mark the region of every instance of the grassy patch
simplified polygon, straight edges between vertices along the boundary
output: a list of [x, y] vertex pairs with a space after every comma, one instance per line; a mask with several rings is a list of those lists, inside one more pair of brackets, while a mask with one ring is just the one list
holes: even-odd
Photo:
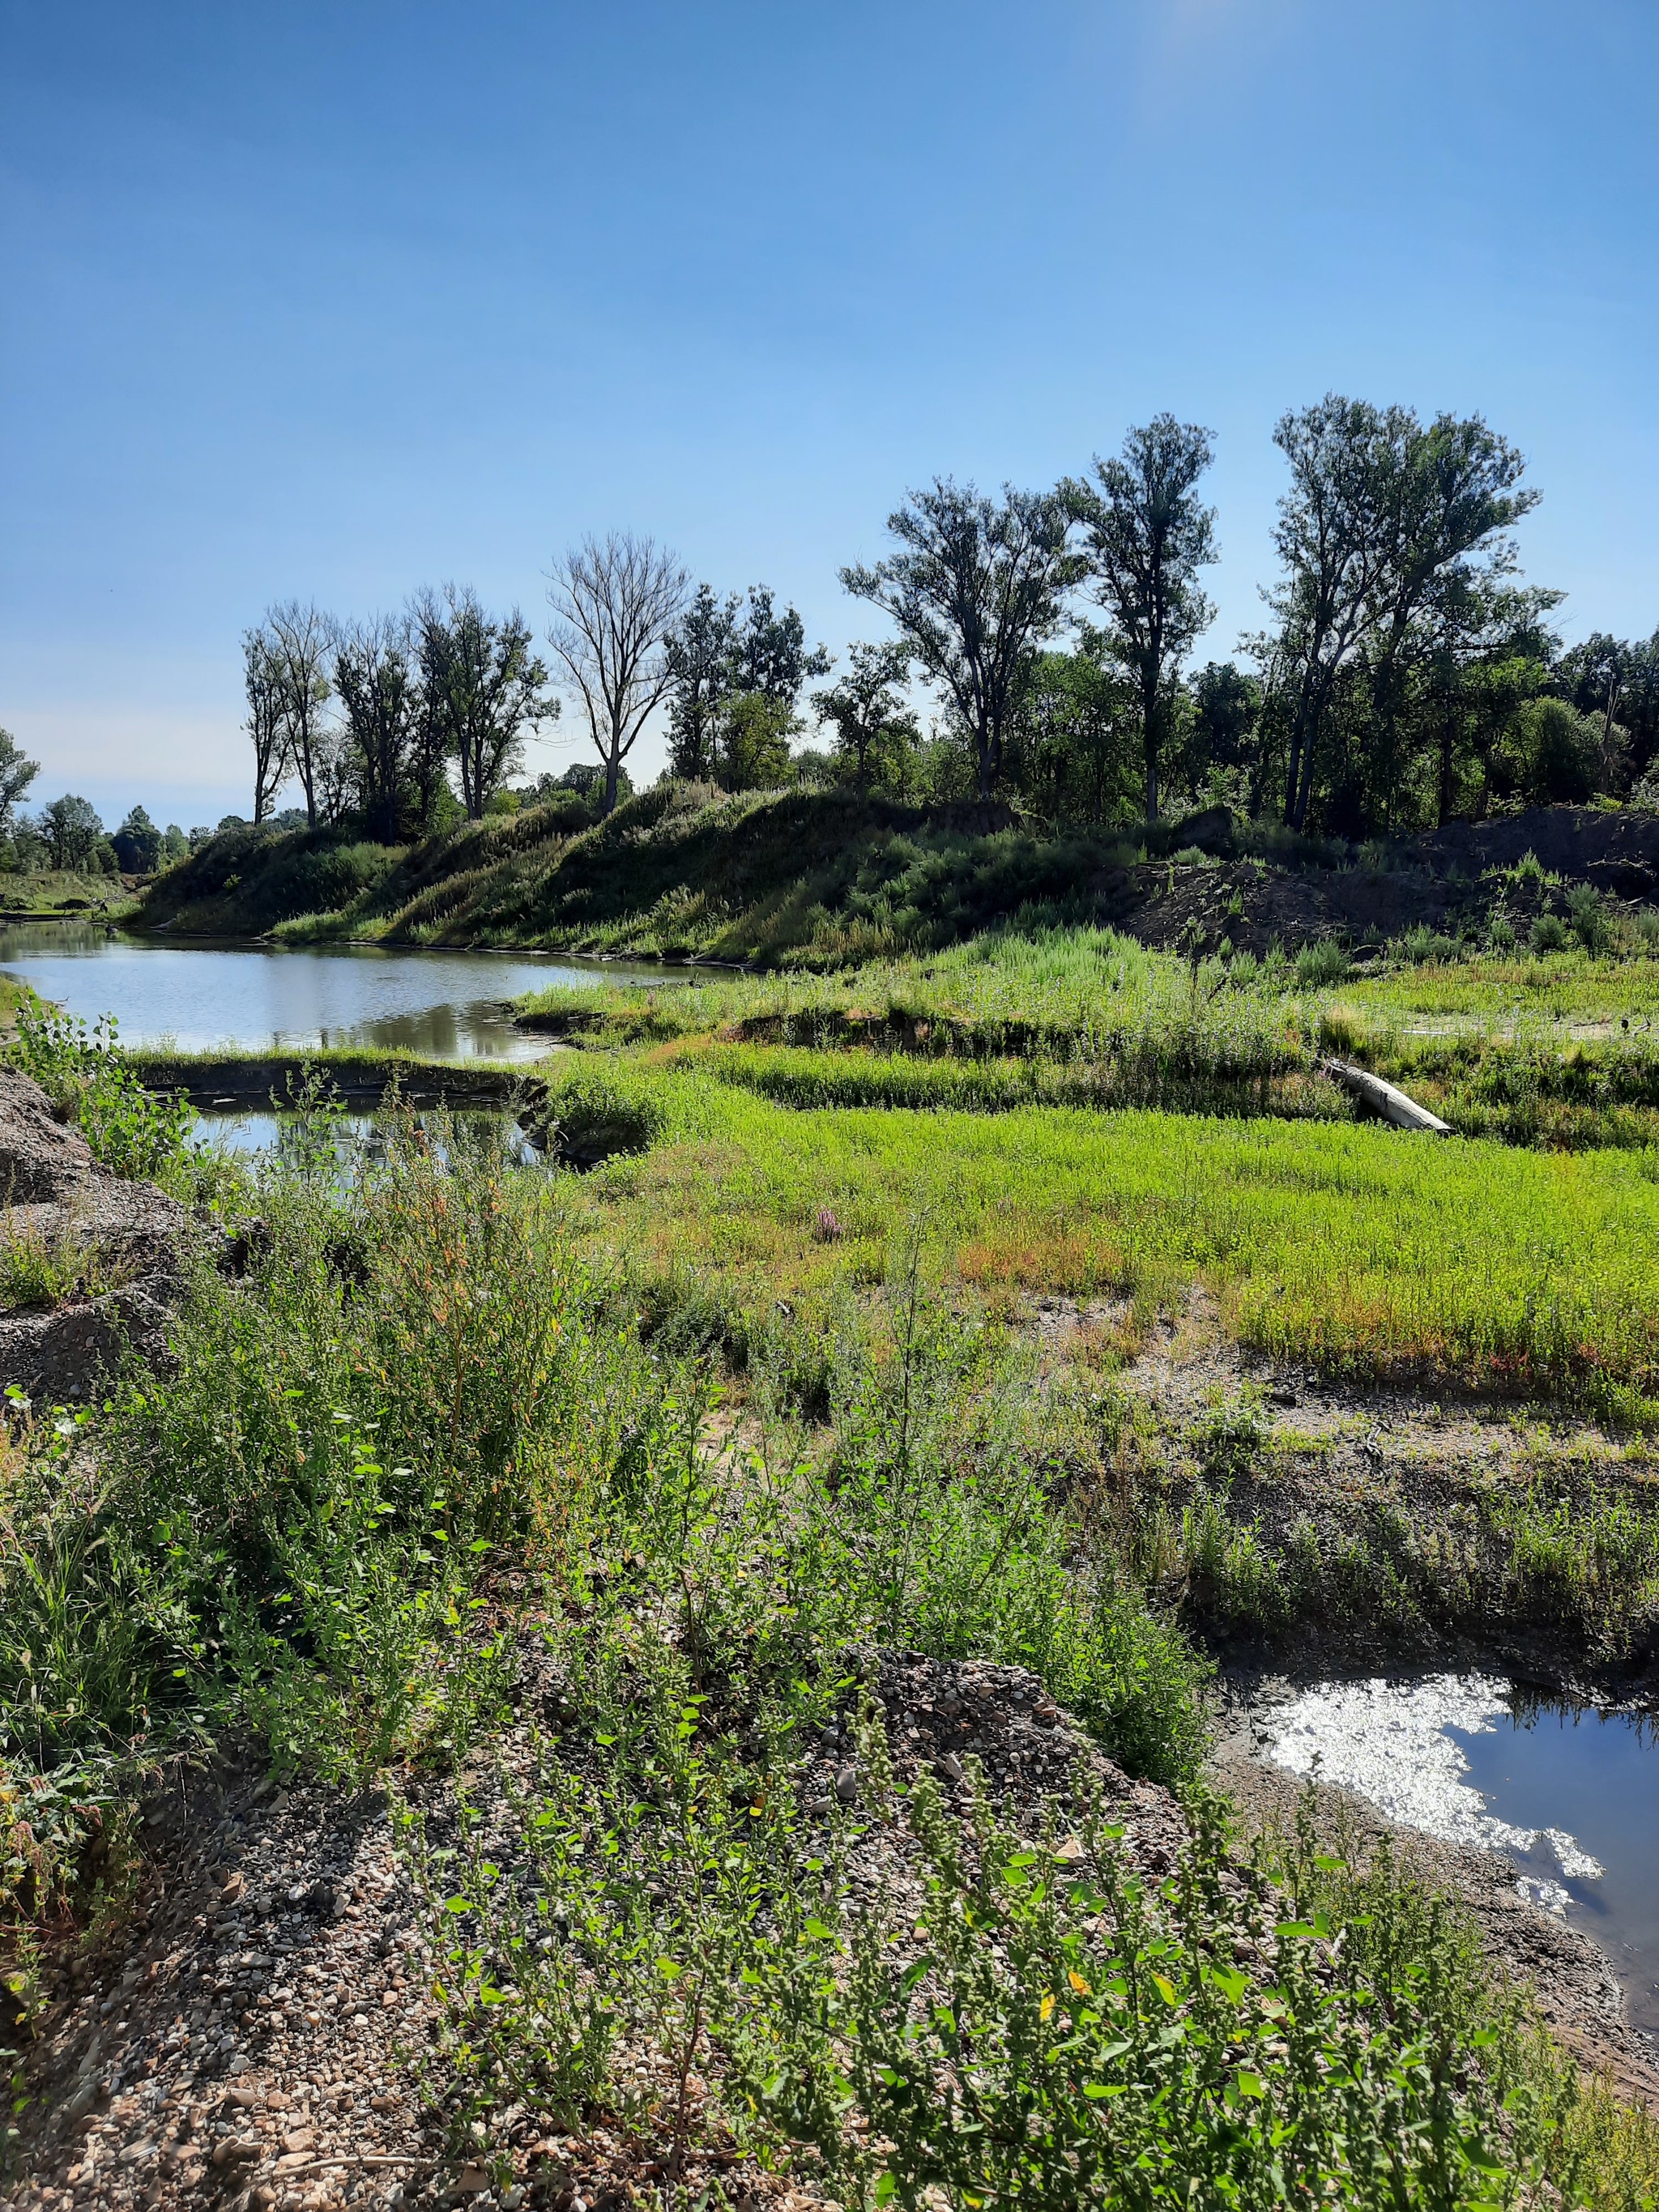
[[0, 919], [7, 917], [94, 915], [101, 918], [119, 916], [130, 911], [135, 898], [120, 877], [46, 869], [25, 873], [0, 874]]
[[[1212, 1270], [1239, 1317], [1328, 1303], [1343, 1212], [1380, 1246], [1385, 1222], [1415, 1237], [1422, 1275], [1460, 1223], [1507, 1297], [1522, 1249], [1473, 1148], [1412, 1146], [1369, 1131], [1015, 1109], [1003, 1115], [792, 1111], [694, 1069], [586, 1063], [549, 1085], [549, 1114], [620, 1126], [645, 1146], [586, 1177], [513, 1169], [489, 1133], [391, 1113], [384, 1146], [342, 1165], [332, 1118], [301, 1099], [297, 1139], [246, 1183], [234, 1279], [196, 1255], [164, 1374], [131, 1370], [100, 1409], [0, 1427], [0, 1817], [15, 2009], [30, 2002], [29, 1919], [85, 1900], [89, 1833], [115, 1834], [139, 1771], [252, 1728], [274, 1764], [354, 1784], [409, 1765], [455, 1766], [501, 1719], [520, 1638], [546, 1639], [566, 1741], [544, 1742], [535, 1796], [447, 1844], [408, 1831], [441, 1937], [449, 2112], [461, 2135], [516, 2102], [583, 2126], [601, 2115], [686, 2151], [695, 2136], [834, 2188], [843, 2203], [1095, 2203], [1130, 2171], [1149, 2204], [1294, 2191], [1323, 2202], [1520, 2203], [1556, 2185], [1574, 2203], [1639, 2202], [1653, 2146], [1580, 2078], [1404, 1882], [1239, 1856], [1212, 1806], [1190, 1799], [1190, 1843], [1166, 1876], [1137, 1865], [1086, 1787], [1065, 1829], [1014, 1834], [967, 1763], [967, 1819], [951, 1817], [925, 1777], [900, 1801], [874, 1703], [851, 1716], [856, 1803], [798, 1804], [802, 1747], [871, 1674], [871, 1646], [1029, 1668], [1131, 1771], [1188, 1784], [1204, 1747], [1203, 1662], [1152, 1588], [1162, 1572], [1110, 1508], [1109, 1460], [1126, 1414], [1109, 1389], [1060, 1388], [961, 1285], [1063, 1275], [1157, 1287]], [[36, 1063], [114, 1152], [184, 1142], [179, 1121], [134, 1121], [128, 1072], [67, 1028], [35, 1034]], [[1632, 1231], [1628, 1163], [1520, 1157], [1530, 1206], [1591, 1254]], [[848, 1853], [868, 1830], [888, 1830], [920, 1881], [915, 1900], [847, 1880]], [[1260, 1425], [1223, 1408], [1200, 1440], [1217, 1482], [1249, 1466]], [[1604, 1570], [1565, 1541], [1527, 1570], [1571, 1590]]]
[[[659, 1075], [669, 1139], [644, 1159], [605, 1173], [593, 1194], [595, 1232], [662, 1271], [697, 1268], [729, 1281], [740, 1301], [823, 1292], [836, 1281], [880, 1279], [890, 1249], [919, 1217], [941, 1267], [990, 1292], [1042, 1290], [1167, 1302], [1199, 1279], [1212, 1287], [1240, 1340], [1274, 1356], [1360, 1376], [1422, 1379], [1573, 1401], [1646, 1421], [1659, 1401], [1659, 1273], [1649, 1261], [1659, 1222], [1659, 1187], [1642, 1154], [1542, 1155], [1471, 1143], [1430, 1145], [1370, 1126], [1208, 1121], [1139, 1111], [1107, 1116], [1021, 1107], [1000, 1115], [796, 1109], [670, 1070]], [[832, 1242], [814, 1234], [823, 1210], [839, 1224]]]
[[639, 794], [597, 824], [574, 798], [459, 829], [410, 848], [370, 848], [343, 830], [228, 832], [161, 878], [143, 900], [143, 925], [253, 935], [277, 927], [289, 942], [343, 935], [385, 936], [400, 941], [545, 945], [658, 957], [796, 961], [823, 966], [953, 941], [1031, 902], [1091, 913], [1097, 891], [1119, 871], [1123, 855], [1109, 839], [1053, 842], [1013, 826], [1003, 809], [918, 809], [833, 790], [735, 794], [678, 784]]

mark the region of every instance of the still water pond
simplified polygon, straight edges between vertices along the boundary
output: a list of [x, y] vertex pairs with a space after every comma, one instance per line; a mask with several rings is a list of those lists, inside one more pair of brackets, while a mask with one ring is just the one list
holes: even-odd
[[[280, 1157], [295, 1142], [298, 1132], [293, 1116], [256, 1109], [243, 1111], [204, 1111], [196, 1115], [195, 1135], [198, 1139], [252, 1161], [258, 1156]], [[487, 1142], [520, 1166], [540, 1164], [545, 1156], [508, 1110], [464, 1106], [453, 1113], [450, 1126]], [[380, 1117], [369, 1114], [341, 1114], [335, 1127], [335, 1146], [343, 1177], [360, 1152], [372, 1158], [380, 1154], [384, 1142]], [[417, 1119], [430, 1129], [429, 1117], [417, 1114]]]
[[550, 984], [592, 984], [608, 980], [673, 980], [677, 971], [580, 961], [568, 956], [424, 951], [349, 945], [294, 949], [240, 945], [183, 945], [106, 932], [101, 924], [48, 922], [0, 924], [0, 967], [21, 976], [43, 997], [90, 1022], [114, 1013], [124, 1046], [291, 1053], [325, 1046], [402, 1048], [432, 1056], [529, 1060], [547, 1052], [548, 1042], [515, 1029], [503, 1001]]
[[1394, 1820], [1450, 1842], [1486, 1849], [1511, 1862], [1523, 1892], [1595, 1939], [1607, 1954], [1626, 1993], [1632, 2025], [1659, 2036], [1659, 1743], [1650, 1718], [1534, 1702], [1500, 1677], [1445, 1674], [1407, 1682], [1377, 1679], [1322, 1685], [1259, 1706], [1251, 1715], [1257, 1754], [1291, 1771], [1351, 1789]]

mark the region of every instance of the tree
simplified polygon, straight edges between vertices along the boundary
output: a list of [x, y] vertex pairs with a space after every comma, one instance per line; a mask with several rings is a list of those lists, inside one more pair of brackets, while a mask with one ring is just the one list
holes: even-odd
[[356, 760], [361, 805], [370, 835], [387, 843], [396, 839], [413, 744], [421, 711], [419, 688], [411, 662], [407, 619], [382, 616], [344, 627], [337, 633], [334, 653], [334, 683]]
[[720, 780], [730, 791], [777, 789], [788, 782], [790, 775], [790, 737], [795, 726], [794, 716], [784, 702], [757, 690], [740, 692], [728, 702], [721, 715], [720, 763]]
[[721, 602], [708, 584], [703, 582], [664, 641], [664, 654], [669, 674], [669, 763], [674, 775], [696, 781], [713, 775], [716, 758], [720, 711], [730, 688], [732, 653], [739, 602], [734, 594]]
[[888, 527], [901, 550], [872, 567], [853, 566], [840, 572], [844, 588], [886, 611], [927, 677], [943, 688], [974, 756], [980, 796], [988, 797], [1001, 771], [1004, 744], [1029, 655], [1060, 623], [1063, 595], [1079, 579], [1082, 562], [1067, 550], [1067, 513], [1057, 495], [1006, 489], [1000, 504], [949, 479], [938, 479], [889, 517]]
[[547, 698], [548, 667], [532, 650], [532, 633], [517, 610], [500, 620], [488, 617], [472, 591], [448, 586], [441, 597], [428, 592], [416, 602], [426, 714], [416, 726], [428, 777], [432, 762], [453, 757], [459, 769], [462, 804], [469, 818], [480, 819], [490, 799], [520, 767], [526, 731], [558, 714], [557, 701]]
[[289, 719], [285, 710], [281, 658], [270, 631], [261, 629], [244, 632], [245, 687], [248, 711], [244, 727], [254, 750], [254, 822], [263, 823], [274, 804], [276, 795], [293, 771]]
[[11, 732], [0, 728], [0, 834], [3, 834], [11, 821], [14, 812], [38, 775], [40, 763], [27, 759]]
[[1018, 726], [1021, 790], [1054, 822], [1084, 822], [1097, 827], [1133, 801], [1135, 792], [1135, 702], [1139, 694], [1108, 653], [1101, 632], [1085, 628], [1078, 651], [1045, 651], [1031, 659], [1020, 697]]
[[1253, 641], [1253, 648], [1285, 691], [1285, 823], [1301, 830], [1334, 734], [1347, 735], [1335, 775], [1350, 791], [1393, 793], [1402, 788], [1410, 766], [1400, 744], [1402, 704], [1411, 688], [1413, 661], [1431, 640], [1431, 604], [1456, 574], [1475, 575], [1470, 556], [1482, 551], [1486, 576], [1501, 575], [1513, 556], [1503, 532], [1537, 501], [1534, 491], [1516, 491], [1522, 458], [1477, 417], [1440, 416], [1426, 428], [1409, 409], [1384, 410], [1331, 393], [1315, 406], [1284, 416], [1273, 434], [1292, 471], [1273, 535], [1285, 574], [1267, 598], [1280, 625], [1275, 639]]
[[85, 798], [67, 793], [41, 810], [40, 830], [47, 843], [52, 867], [64, 871], [79, 871], [97, 865], [98, 849], [104, 841], [104, 828], [95, 809]]
[[1230, 661], [1207, 663], [1192, 683], [1194, 750], [1204, 768], [1246, 769], [1255, 763], [1262, 687], [1257, 678]]
[[109, 839], [120, 868], [124, 872], [146, 875], [153, 873], [160, 864], [163, 843], [162, 836], [142, 805], [136, 805]]
[[850, 648], [850, 670], [834, 686], [812, 694], [813, 706], [835, 728], [834, 750], [840, 762], [860, 792], [890, 778], [921, 738], [915, 715], [904, 702], [902, 688], [908, 681], [911, 654], [903, 641], [890, 641], [878, 644], [857, 643]]
[[648, 538], [611, 532], [602, 543], [589, 538], [554, 563], [547, 593], [554, 618], [548, 637], [571, 694], [580, 701], [606, 775], [604, 813], [614, 811], [621, 769], [651, 714], [667, 695], [674, 681], [667, 646], [684, 611], [690, 575], [675, 557]]
[[1213, 458], [1212, 434], [1197, 425], [1179, 423], [1167, 412], [1127, 434], [1120, 458], [1093, 462], [1093, 480], [1067, 480], [1061, 489], [1068, 511], [1083, 527], [1093, 594], [1109, 616], [1110, 651], [1133, 674], [1139, 691], [1146, 818], [1158, 817], [1160, 769], [1171, 726], [1170, 702], [1183, 660], [1213, 617], [1213, 607], [1196, 582], [1198, 569], [1215, 561], [1214, 510], [1199, 503], [1194, 487]]
[[161, 862], [165, 866], [170, 866], [185, 858], [193, 848], [190, 840], [180, 825], [170, 823], [162, 835]]
[[786, 707], [793, 714], [806, 679], [829, 672], [832, 657], [823, 648], [806, 648], [803, 619], [792, 605], [777, 613], [771, 588], [763, 584], [749, 587], [741, 617], [735, 622], [729, 650], [729, 689], [736, 694], [757, 694]]
[[1610, 744], [1615, 722], [1628, 732], [1633, 765], [1638, 773], [1645, 773], [1659, 751], [1659, 630], [1648, 641], [1630, 642], [1599, 632], [1562, 655], [1559, 677], [1571, 703], [1582, 713], [1599, 714], [1602, 723], [1604, 748]]
[[[282, 745], [303, 790], [307, 823], [314, 825], [318, 813], [316, 787], [321, 742], [326, 726], [326, 705], [331, 693], [327, 672], [335, 624], [314, 605], [289, 601], [268, 609], [264, 633], [282, 722]], [[264, 819], [256, 790], [256, 820]]]

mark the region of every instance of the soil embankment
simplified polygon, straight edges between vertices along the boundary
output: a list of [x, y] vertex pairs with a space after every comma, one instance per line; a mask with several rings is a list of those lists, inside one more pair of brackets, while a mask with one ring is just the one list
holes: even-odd
[[95, 1161], [81, 1132], [57, 1120], [44, 1091], [18, 1073], [0, 1069], [0, 1191], [5, 1200], [3, 1296], [14, 1302], [0, 1310], [0, 1389], [15, 1383], [32, 1400], [74, 1400], [90, 1389], [129, 1341], [151, 1357], [160, 1349], [166, 1312], [177, 1286], [179, 1250], [191, 1224], [184, 1207], [154, 1187], [122, 1179]]
[[[1156, 947], [1189, 946], [1194, 933], [1255, 952], [1334, 936], [1354, 943], [1451, 927], [1491, 897], [1481, 875], [1534, 853], [1543, 869], [1617, 901], [1650, 902], [1659, 881], [1659, 815], [1561, 806], [1357, 847], [1243, 824], [1222, 807], [1169, 824], [1050, 834], [998, 803], [918, 807], [834, 789], [732, 794], [701, 786], [668, 786], [638, 795], [600, 823], [564, 802], [473, 824], [405, 848], [366, 844], [346, 829], [228, 830], [149, 887], [137, 926], [185, 935], [374, 939], [396, 943], [512, 946], [761, 963], [794, 959], [824, 966], [947, 945], [1035, 908], [1122, 928]], [[1509, 902], [1520, 914], [1538, 903], [1537, 889]]]

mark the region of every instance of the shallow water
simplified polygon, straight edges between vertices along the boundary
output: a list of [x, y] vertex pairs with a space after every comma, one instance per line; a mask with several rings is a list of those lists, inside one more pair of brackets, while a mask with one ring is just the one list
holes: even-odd
[[401, 1047], [425, 1055], [526, 1060], [545, 1054], [549, 1041], [515, 1029], [502, 1001], [550, 984], [594, 984], [608, 980], [674, 981], [677, 971], [580, 961], [567, 956], [410, 950], [349, 945], [295, 949], [242, 945], [185, 945], [106, 932], [100, 923], [0, 923], [0, 967], [23, 976], [39, 994], [90, 1023], [113, 1013], [124, 1047], [290, 1053], [325, 1047]]
[[[279, 1152], [295, 1128], [294, 1118], [267, 1110], [200, 1112], [196, 1117], [195, 1137], [232, 1153], [246, 1157]], [[452, 1120], [468, 1129], [489, 1129], [511, 1158], [526, 1166], [539, 1164], [544, 1157], [510, 1113], [492, 1109], [463, 1108], [453, 1110]], [[351, 1152], [359, 1148], [374, 1154], [382, 1140], [379, 1116], [372, 1113], [340, 1115], [336, 1127], [343, 1170]]]
[[1659, 2035], [1659, 1742], [1650, 1718], [1537, 1703], [1499, 1676], [1446, 1674], [1406, 1681], [1376, 1679], [1322, 1685], [1256, 1707], [1250, 1717], [1258, 1755], [1284, 1768], [1351, 1789], [1392, 1820], [1448, 1841], [1490, 1850], [1511, 1863], [1523, 1892], [1594, 1938], [1607, 1954], [1626, 1993], [1632, 2025]]

